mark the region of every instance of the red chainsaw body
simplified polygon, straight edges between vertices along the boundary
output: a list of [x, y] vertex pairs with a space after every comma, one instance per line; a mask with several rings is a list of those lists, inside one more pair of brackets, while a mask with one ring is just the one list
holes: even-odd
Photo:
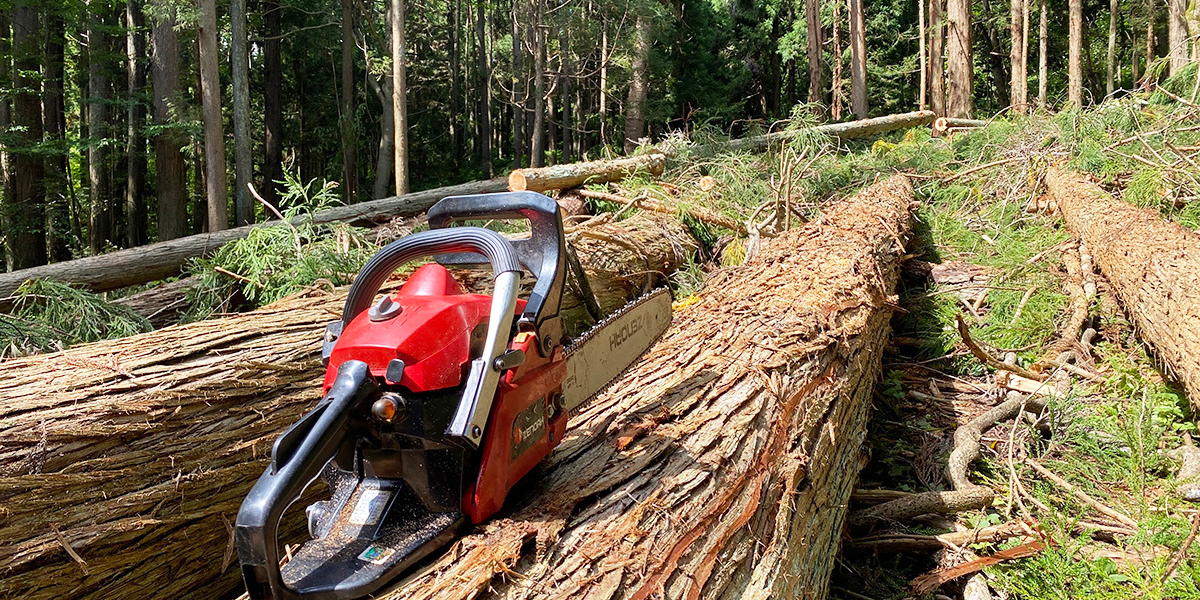
[[[359, 314], [343, 330], [329, 360], [324, 385], [326, 393], [334, 382], [341, 364], [350, 359], [366, 362], [373, 377], [384, 379], [389, 361], [400, 358], [405, 364], [402, 380], [396, 383], [414, 392], [427, 392], [461, 386], [471, 356], [472, 332], [488, 322], [491, 296], [465, 293], [448, 269], [433, 262], [417, 269], [391, 299], [402, 307], [398, 315], [383, 321], [371, 321], [367, 310]], [[526, 362], [504, 374], [497, 389], [481, 449], [480, 470], [474, 481], [468, 480], [463, 499], [463, 511], [473, 523], [481, 523], [502, 508], [508, 490], [547, 456], [564, 434], [568, 415], [554, 406], [555, 398], [560, 397], [567, 370], [562, 346], [555, 347], [548, 358], [540, 356], [536, 334], [525, 331], [515, 336], [508, 348], [524, 350]], [[517, 300], [516, 314], [524, 312], [526, 300]]]

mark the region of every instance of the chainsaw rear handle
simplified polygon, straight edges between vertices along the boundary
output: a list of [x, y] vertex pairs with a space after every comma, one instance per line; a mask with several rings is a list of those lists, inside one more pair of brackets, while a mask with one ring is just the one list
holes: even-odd
[[495, 279], [486, 338], [482, 355], [472, 362], [462, 398], [447, 430], [447, 435], [458, 437], [475, 447], [480, 445], [489, 416], [501, 373], [496, 361], [507, 349], [519, 288], [522, 269], [511, 243], [498, 233], [484, 228], [467, 226], [444, 229], [434, 229], [410, 235], [388, 245], [373, 257], [362, 270], [351, 287], [342, 315], [342, 327], [348, 326], [351, 321], [369, 306], [379, 289], [397, 268], [417, 258], [444, 253], [475, 253], [487, 258], [492, 267]]
[[[510, 192], [446, 197], [428, 210], [427, 216], [431, 229], [448, 228], [451, 224], [471, 220], [494, 219], [524, 219], [531, 224], [530, 238], [511, 241], [521, 265], [537, 277], [520, 322], [523, 330], [531, 329], [537, 333], [540, 344], [539, 351], [544, 357], [548, 357], [554, 346], [560, 344], [563, 336], [560, 314], [561, 301], [566, 269], [566, 242], [560, 210], [556, 201], [542, 194], [528, 191]], [[479, 254], [450, 254], [436, 257], [439, 263], [447, 265], [465, 265], [482, 263]]]
[[256, 483], [242, 504], [236, 519], [236, 543], [243, 574], [251, 600], [292, 600], [304, 597], [293, 590], [283, 582], [279, 564], [278, 529], [282, 515], [339, 452], [352, 436], [352, 418], [355, 410], [369, 403], [376, 389], [367, 364], [360, 361], [352, 360], [343, 363], [333, 384], [321, 402], [279, 438], [273, 448], [271, 465]]

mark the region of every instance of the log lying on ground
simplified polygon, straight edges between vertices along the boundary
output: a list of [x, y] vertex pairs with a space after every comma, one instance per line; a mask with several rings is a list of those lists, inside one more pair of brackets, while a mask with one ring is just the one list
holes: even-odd
[[1200, 235], [1162, 217], [1153, 211], [1136, 208], [1113, 198], [1096, 185], [1075, 174], [1059, 168], [1051, 168], [1047, 175], [1048, 188], [1071, 232], [1085, 243], [1129, 315], [1141, 337], [1154, 347], [1157, 355], [1184, 387], [1193, 407], [1200, 408], [1200, 328], [1195, 327], [1200, 321]]
[[934, 122], [932, 128], [935, 133], [940, 134], [944, 134], [950, 130], [979, 128], [984, 127], [989, 123], [985, 120], [939, 117]]
[[[270, 221], [263, 224], [234, 228], [215, 233], [201, 234], [80, 259], [6, 273], [0, 273], [0, 299], [12, 295], [21, 283], [29, 279], [52, 279], [56, 281], [83, 285], [94, 291], [117, 289], [165, 278], [178, 273], [188, 259], [210, 254], [226, 243], [246, 237], [253, 227], [276, 226], [281, 221]], [[313, 223], [344, 222], [359, 223], [384, 221], [392, 217], [418, 215], [446, 196], [506, 191], [509, 180], [496, 178], [490, 180], [471, 182], [324, 210], [312, 215]], [[584, 181], [608, 182], [620, 180], [636, 169], [629, 161], [642, 165], [648, 170], [656, 163], [660, 174], [662, 166], [661, 154], [657, 163], [650, 157], [638, 157], [621, 161], [602, 161], [572, 165], [561, 165], [552, 169], [572, 169], [573, 179], [541, 178], [539, 186], [531, 188], [540, 191], [574, 186]]]
[[644, 173], [656, 176], [661, 175], [665, 167], [665, 155], [657, 153], [647, 154], [610, 160], [581, 163], [569, 163], [540, 168], [520, 169], [512, 171], [508, 177], [508, 188], [512, 191], [542, 191], [573, 188], [592, 183], [605, 183], [618, 180], [637, 173]]
[[671, 329], [639, 362], [572, 422], [568, 436], [523, 498], [514, 498], [515, 514], [490, 522], [380, 597], [389, 599], [472, 598], [825, 598], [851, 490], [863, 461], [861, 446], [894, 301], [892, 294], [910, 225], [908, 210], [914, 192], [905, 178], [893, 177], [826, 211], [822, 218], [774, 239], [749, 264], [724, 270], [709, 280], [695, 303], [678, 311]]
[[809, 131], [814, 131], [825, 135], [842, 139], [852, 139], [868, 137], [895, 130], [928, 125], [933, 123], [936, 115], [931, 111], [915, 111], [911, 112], [853, 121], [816, 126], [808, 130], [796, 130], [773, 132], [768, 134], [748, 137], [724, 142], [691, 146], [686, 150], [689, 155], [705, 155], [723, 151], [760, 151], [768, 148], [774, 144], [784, 143]]
[[[263, 469], [271, 443], [319, 399], [323, 370], [319, 362], [320, 340], [325, 324], [339, 317], [346, 291], [315, 290], [251, 313], [234, 315], [4, 363], [5, 385], [0, 391], [0, 598], [63, 599], [217, 598], [235, 593], [242, 583], [229, 544], [229, 530], [241, 501]], [[580, 260], [604, 306], [623, 303], [611, 294], [638, 294], [652, 276], [645, 273], [647, 262], [668, 273], [687, 261], [686, 229], [676, 221], [645, 222], [639, 215], [598, 231], [625, 244], [594, 237], [580, 241]], [[472, 290], [490, 290], [490, 272], [469, 271], [460, 276]], [[615, 264], [631, 264], [627, 271], [611, 267]]]

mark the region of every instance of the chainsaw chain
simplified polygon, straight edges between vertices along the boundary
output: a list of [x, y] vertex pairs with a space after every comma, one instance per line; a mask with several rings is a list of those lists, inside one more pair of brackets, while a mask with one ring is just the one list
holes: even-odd
[[[666, 287], [659, 287], [628, 303], [596, 324], [577, 338], [564, 349], [564, 356], [568, 359], [580, 348], [612, 322], [646, 302], [662, 294], [670, 294], [670, 289]], [[590, 405], [593, 400], [606, 390], [611, 383], [628, 372], [637, 364], [639, 359], [649, 348], [647, 347], [624, 369], [615, 375], [598, 390], [570, 411], [570, 415], [574, 416]]]

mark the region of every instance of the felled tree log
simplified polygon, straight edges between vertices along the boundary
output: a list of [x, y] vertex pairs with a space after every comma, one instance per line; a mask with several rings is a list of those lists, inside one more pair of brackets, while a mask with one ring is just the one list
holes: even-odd
[[579, 163], [569, 163], [540, 168], [519, 169], [511, 172], [508, 177], [508, 188], [512, 191], [542, 191], [573, 188], [592, 183], [606, 183], [623, 179], [627, 176], [639, 173], [645, 173], [655, 176], [661, 175], [665, 167], [665, 155], [656, 153], [647, 154], [616, 159]]
[[1184, 387], [1193, 407], [1200, 408], [1200, 330], [1195, 326], [1200, 320], [1200, 235], [1162, 217], [1153, 211], [1134, 207], [1113, 198], [1096, 185], [1060, 168], [1051, 168], [1047, 175], [1047, 186], [1071, 232], [1085, 243], [1132, 320], [1139, 335], [1154, 348], [1157, 355]]
[[709, 280], [695, 302], [677, 311], [672, 327], [638, 364], [572, 421], [567, 437], [525, 495], [510, 502], [511, 515], [488, 523], [380, 597], [389, 599], [534, 598], [825, 598], [852, 487], [864, 459], [861, 446], [889, 323], [904, 241], [912, 230], [908, 210], [914, 193], [908, 181], [899, 175], [827, 210], [824, 216], [767, 242], [762, 252], [746, 265], [723, 270]]
[[[7, 273], [0, 273], [0, 299], [11, 296], [23, 282], [29, 279], [52, 279], [56, 281], [83, 285], [94, 291], [103, 291], [136, 285], [176, 275], [189, 258], [208, 255], [226, 243], [246, 237], [253, 227], [277, 226], [281, 221], [270, 221], [263, 224], [235, 228], [213, 233], [201, 234], [124, 250]], [[380, 222], [393, 217], [418, 215], [446, 196], [506, 191], [511, 179], [496, 178], [489, 180], [471, 182], [324, 210], [310, 216], [315, 223], [345, 222], [355, 223]], [[656, 164], [657, 174], [661, 174], [663, 165], [661, 154], [622, 160], [635, 162], [642, 167], [633, 167], [620, 161], [603, 161], [558, 166], [543, 170], [549, 174], [533, 178], [540, 183], [530, 189], [540, 191], [578, 186], [585, 181], [607, 182], [619, 180], [640, 168], [652, 171]], [[549, 176], [559, 171], [570, 171], [571, 176]], [[613, 167], [614, 162], [624, 166]]]
[[957, 118], [939, 117], [934, 122], [932, 128], [935, 133], [940, 134], [944, 134], [953, 129], [965, 129], [985, 127], [989, 122], [982, 120]]
[[[63, 599], [217, 598], [236, 593], [241, 583], [230, 540], [232, 524], [243, 497], [263, 471], [272, 442], [319, 399], [323, 370], [319, 362], [320, 340], [326, 323], [339, 318], [346, 292], [316, 289], [262, 309], [4, 363], [5, 384], [0, 390], [0, 598]], [[676, 220], [651, 221], [639, 215], [593, 232], [576, 229], [582, 264], [603, 307], [619, 305], [657, 278], [644, 265], [669, 273], [686, 262], [695, 244]], [[459, 275], [469, 289], [490, 290], [490, 271], [467, 271]]]
[[[931, 111], [915, 111], [898, 114], [841, 123], [826, 124], [812, 127], [811, 131], [841, 139], [852, 139], [868, 137], [895, 130], [928, 125], [934, 122], [936, 115]], [[803, 134], [807, 130], [790, 130], [749, 137], [717, 143], [692, 146], [688, 148], [687, 155], [703, 155], [724, 151], [761, 151], [775, 144], [785, 143]]]

